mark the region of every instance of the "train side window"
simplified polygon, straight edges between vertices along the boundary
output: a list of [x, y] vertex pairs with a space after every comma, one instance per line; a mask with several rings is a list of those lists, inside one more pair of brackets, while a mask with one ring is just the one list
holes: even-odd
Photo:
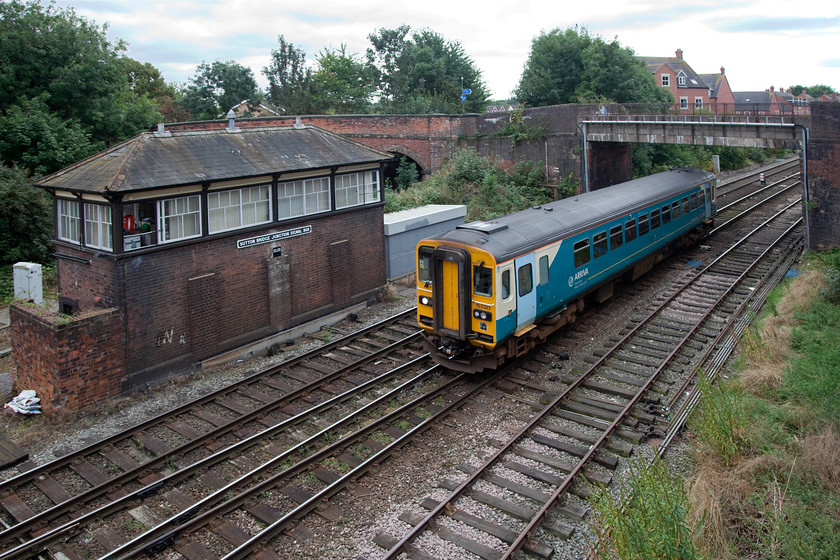
[[610, 232], [610, 249], [614, 250], [621, 247], [623, 241], [622, 230], [622, 225], [611, 227]]
[[533, 281], [532, 266], [530, 263], [523, 266], [518, 269], [518, 292], [520, 297], [525, 296], [533, 290]]
[[606, 254], [608, 249], [607, 242], [607, 236], [606, 231], [596, 233], [593, 237], [593, 250], [594, 258], [598, 258]]
[[633, 220], [628, 220], [625, 224], [625, 238], [628, 243], [632, 242], [637, 237], [636, 226], [636, 219], [631, 219]]
[[679, 202], [675, 202], [673, 203], [672, 204], [672, 218], [676, 220], [680, 217], [680, 204]]
[[576, 242], [573, 247], [574, 251], [574, 263], [575, 267], [579, 267], [589, 262], [590, 260], [590, 242], [588, 238], [587, 239]]
[[649, 215], [645, 214], [638, 217], [638, 223], [639, 235], [646, 235], [649, 231]]
[[510, 289], [511, 277], [510, 270], [505, 270], [502, 272], [501, 287], [502, 295], [502, 299], [507, 299], [510, 295]]
[[546, 285], [549, 281], [549, 263], [548, 256], [542, 256], [539, 260], [539, 285]]
[[652, 211], [650, 216], [651, 224], [651, 229], [657, 229], [660, 225], [660, 212], [657, 208], [657, 210]]
[[423, 283], [431, 283], [433, 277], [432, 273], [433, 251], [434, 251], [432, 247], [423, 246], [418, 249], [418, 268], [417, 272], [418, 278], [418, 282]]
[[695, 210], [697, 207], [697, 194], [693, 193], [689, 196], [691, 196], [690, 201], [690, 206], [691, 210]]
[[663, 224], [667, 224], [670, 222], [671, 218], [670, 206], [667, 205], [662, 207], [661, 211], [662, 222]]
[[689, 198], [685, 196], [682, 200], [682, 213], [685, 214], [689, 213], [690, 209], [689, 204]]
[[493, 272], [490, 268], [482, 266], [474, 266], [474, 294], [482, 296], [491, 297], [492, 295], [492, 280]]
[[701, 190], [698, 194], [697, 198], [698, 202], [698, 207], [700, 208], [704, 208], [705, 206], [705, 192]]

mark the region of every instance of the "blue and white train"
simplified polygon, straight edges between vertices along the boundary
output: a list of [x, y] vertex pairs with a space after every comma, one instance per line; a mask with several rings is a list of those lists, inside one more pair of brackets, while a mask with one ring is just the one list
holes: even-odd
[[679, 168], [546, 204], [488, 221], [469, 223], [417, 243], [417, 312], [419, 325], [424, 329], [426, 345], [437, 361], [457, 371], [476, 372], [500, 366], [504, 361], [525, 354], [555, 330], [574, 321], [587, 301], [603, 302], [611, 296], [617, 279], [633, 281], [677, 248], [694, 242], [705, 234], [716, 215], [714, 174], [694, 168]]

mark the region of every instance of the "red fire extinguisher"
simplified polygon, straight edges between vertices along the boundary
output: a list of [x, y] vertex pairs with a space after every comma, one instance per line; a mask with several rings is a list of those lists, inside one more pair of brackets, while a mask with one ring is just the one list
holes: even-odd
[[128, 232], [132, 232], [137, 229], [136, 221], [133, 215], [125, 215], [123, 218], [123, 230]]

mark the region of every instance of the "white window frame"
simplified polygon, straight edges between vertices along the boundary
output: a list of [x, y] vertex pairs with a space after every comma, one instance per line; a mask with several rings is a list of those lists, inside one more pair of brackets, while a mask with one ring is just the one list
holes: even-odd
[[677, 78], [678, 84], [680, 86], [685, 86], [687, 83], [687, 79], [685, 75], [681, 73], [680, 73]]
[[201, 195], [195, 194], [174, 198], [165, 199], [158, 201], [158, 229], [160, 233], [158, 243], [164, 244], [202, 236], [201, 209]]
[[213, 234], [272, 222], [272, 215], [270, 185], [256, 185], [233, 190], [216, 191], [208, 193], [208, 233]]
[[85, 246], [109, 251], [113, 252], [112, 208], [108, 205], [85, 202], [84, 207], [85, 239]]
[[702, 110], [703, 108], [703, 98], [701, 97], [695, 97], [694, 102], [695, 100], [695, 109], [698, 110]]
[[680, 109], [688, 109], [688, 98], [687, 96], [684, 96], [680, 97]]
[[662, 74], [661, 77], [661, 83], [662, 87], [670, 87], [670, 74]]
[[360, 172], [336, 175], [335, 180], [335, 189], [336, 209], [340, 209], [355, 206], [376, 203], [380, 201], [379, 178], [379, 174], [378, 170]]
[[278, 183], [277, 195], [279, 219], [284, 220], [300, 216], [324, 212], [331, 210], [331, 204], [330, 177], [319, 177], [317, 178], [305, 179]]
[[57, 237], [61, 240], [76, 243], [81, 243], [81, 206], [78, 200], [57, 199], [57, 216], [58, 220]]

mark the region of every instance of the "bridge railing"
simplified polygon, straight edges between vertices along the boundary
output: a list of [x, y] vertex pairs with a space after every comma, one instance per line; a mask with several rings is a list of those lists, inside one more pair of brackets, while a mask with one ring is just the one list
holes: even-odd
[[613, 120], [617, 118], [629, 116], [638, 117], [633, 120], [653, 120], [675, 122], [736, 122], [753, 123], [792, 122], [795, 116], [811, 114], [808, 106], [790, 104], [767, 106], [767, 104], [749, 103], [721, 103], [713, 102], [702, 108], [681, 106], [680, 103], [655, 103], [611, 104], [607, 105], [607, 115], [596, 111], [593, 120]]
[[790, 125], [794, 124], [794, 118], [801, 113], [787, 110], [772, 114], [767, 111], [746, 110], [742, 103], [737, 106], [739, 110], [733, 112], [733, 107], [724, 107], [720, 103], [721, 112], [714, 112], [709, 109], [701, 110], [679, 110], [679, 104], [657, 103], [648, 103], [644, 104], [612, 104], [607, 107], [606, 114], [602, 112], [597, 112], [586, 120], [600, 122], [614, 121], [625, 122], [645, 122], [696, 123], [713, 124], [720, 123], [735, 124]]

